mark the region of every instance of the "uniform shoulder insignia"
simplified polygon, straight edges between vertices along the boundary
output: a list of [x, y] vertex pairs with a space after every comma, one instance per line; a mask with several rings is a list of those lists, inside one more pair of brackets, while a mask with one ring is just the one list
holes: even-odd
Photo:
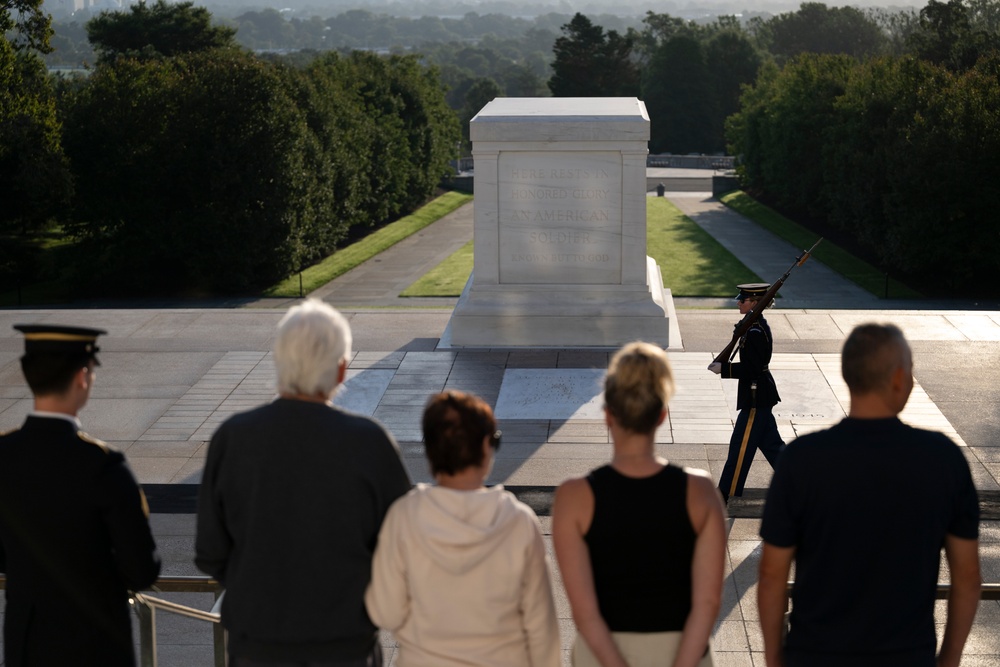
[[104, 442], [82, 431], [77, 431], [77, 435], [82, 441], [100, 448], [106, 453], [110, 452], [109, 446]]
[[763, 336], [765, 340], [770, 341], [770, 336], [767, 329], [758, 321], [754, 321], [744, 335], [744, 340], [752, 334], [755, 336]]

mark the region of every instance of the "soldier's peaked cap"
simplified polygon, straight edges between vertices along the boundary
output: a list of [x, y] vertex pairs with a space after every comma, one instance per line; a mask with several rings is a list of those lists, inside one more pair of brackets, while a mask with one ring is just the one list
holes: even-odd
[[101, 329], [48, 324], [18, 324], [12, 327], [25, 335], [25, 354], [46, 353], [79, 354], [88, 356], [97, 361], [96, 356], [100, 349], [96, 344], [97, 336], [108, 333]]
[[737, 285], [739, 292], [735, 298], [736, 300], [751, 299], [757, 299], [763, 296], [771, 286], [767, 283], [748, 283]]

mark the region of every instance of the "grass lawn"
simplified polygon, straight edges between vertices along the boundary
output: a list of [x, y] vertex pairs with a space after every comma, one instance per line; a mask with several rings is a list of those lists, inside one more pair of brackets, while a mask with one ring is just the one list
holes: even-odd
[[403, 291], [399, 296], [406, 297], [432, 297], [439, 296], [456, 297], [460, 295], [471, 273], [473, 265], [473, 242], [471, 240]]
[[751, 282], [763, 282], [761, 278], [747, 268], [717, 241], [683, 213], [666, 198], [655, 197], [647, 199], [647, 254], [655, 259], [660, 267], [664, 283], [675, 297], [733, 297], [735, 284]]
[[68, 257], [74, 250], [73, 243], [67, 240], [60, 227], [53, 227], [39, 234], [37, 246], [40, 250], [37, 260], [40, 264], [39, 273], [49, 278], [43, 281], [30, 282], [19, 289], [13, 278], [0, 282], [0, 307], [20, 306], [24, 304], [41, 304], [64, 303], [70, 300], [71, 291], [67, 283], [72, 279], [64, 268], [69, 265]]
[[[437, 198], [412, 214], [391, 223], [360, 240], [334, 253], [320, 262], [301, 272], [302, 292], [307, 293], [320, 287], [453, 211], [471, 200], [473, 195], [456, 192], [449, 192]], [[266, 297], [297, 297], [300, 293], [300, 274], [296, 273], [263, 292]]]
[[[711, 236], [683, 214], [665, 198], [649, 198], [647, 202], [647, 253], [655, 259], [660, 266], [665, 285], [669, 286], [674, 296], [727, 297], [734, 295], [734, 285], [744, 282], [758, 282], [762, 280], [743, 265]], [[400, 296], [423, 297], [459, 296], [474, 266], [471, 241], [405, 290]]]
[[[816, 234], [812, 232], [752, 198], [742, 191], [737, 190], [720, 197], [722, 203], [799, 248], [806, 249], [811, 247], [817, 239]], [[879, 298], [886, 297], [886, 277], [884, 272], [825, 239], [815, 250], [813, 257]], [[892, 298], [922, 298], [921, 294], [895, 279], [889, 279], [888, 296]]]

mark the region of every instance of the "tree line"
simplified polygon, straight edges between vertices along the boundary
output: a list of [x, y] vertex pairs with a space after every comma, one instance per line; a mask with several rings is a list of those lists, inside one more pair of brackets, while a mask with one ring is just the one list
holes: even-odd
[[[578, 96], [635, 95], [645, 100], [653, 122], [652, 152], [713, 153], [726, 151], [725, 119], [738, 110], [741, 86], [751, 83], [764, 62], [783, 64], [800, 52], [843, 53], [860, 58], [904, 52], [907, 35], [917, 29], [919, 18], [915, 11], [831, 7], [813, 2], [777, 16], [764, 15], [722, 16], [711, 20], [691, 21], [649, 11], [644, 18], [569, 15], [550, 12], [529, 18], [470, 12], [458, 17], [398, 16], [353, 9], [327, 18], [301, 16], [272, 9], [246, 11], [221, 22], [236, 33], [234, 39], [246, 48], [282, 52], [290, 62], [305, 62], [330, 49], [346, 54], [356, 48], [418, 54], [423, 61], [436, 65], [447, 91], [447, 103], [457, 114], [467, 142], [467, 121], [489, 100], [497, 96], [573, 95]], [[80, 61], [85, 33], [79, 26], [58, 24], [54, 39], [60, 44], [48, 62], [55, 63], [60, 52]], [[996, 0], [972, 0], [980, 17], [988, 18]]]
[[798, 10], [773, 16], [720, 16], [709, 22], [686, 21], [670, 15], [647, 12], [641, 28], [608, 29], [580, 13], [574, 16], [554, 43], [554, 58], [548, 87], [555, 96], [636, 96], [645, 101], [652, 125], [651, 153], [726, 152], [725, 120], [739, 110], [742, 87], [752, 84], [765, 63], [780, 67], [801, 52], [843, 54], [859, 60], [899, 52], [919, 23], [919, 16], [911, 10], [894, 11], [827, 6], [816, 2], [805, 2]]
[[100, 293], [239, 292], [267, 286], [333, 251], [352, 225], [377, 223], [415, 208], [431, 194], [448, 169], [459, 135], [456, 117], [448, 108], [437, 72], [411, 56], [326, 53], [301, 66], [261, 59], [234, 45], [232, 29], [210, 25], [209, 13], [188, 3], [170, 4], [160, 0], [154, 5], [136, 5], [88, 23], [88, 32], [99, 59], [89, 77], [53, 82], [36, 54], [45, 50], [45, 30], [24, 22], [11, 24], [15, 39], [0, 39], [0, 85], [13, 92], [0, 103], [0, 222], [7, 275], [41, 274], [52, 267], [31, 266], [31, 247], [50, 230], [76, 241], [67, 262], [74, 285]]
[[816, 217], [862, 243], [889, 270], [914, 276], [933, 291], [965, 296], [986, 295], [1000, 265], [1000, 218], [994, 210], [1000, 191], [1000, 33], [966, 0], [932, 1], [920, 11], [918, 23], [903, 42], [907, 53], [859, 59], [840, 54], [799, 54], [780, 67], [768, 64], [742, 96], [740, 110], [728, 121], [728, 137], [742, 161], [741, 175], [749, 188], [793, 215]]
[[[22, 244], [50, 228], [77, 241], [80, 286], [237, 291], [267, 284], [330, 252], [351, 225], [387, 219], [417, 204], [435, 186], [474, 114], [496, 96], [636, 96], [645, 100], [652, 122], [651, 152], [738, 152], [746, 186], [792, 213], [821, 217], [877, 249], [887, 268], [917, 273], [946, 268], [963, 244], [937, 235], [960, 228], [985, 249], [995, 242], [971, 189], [992, 193], [993, 63], [1000, 16], [995, 0], [933, 0], [919, 12], [831, 8], [816, 2], [774, 17], [722, 17], [699, 23], [649, 11], [640, 24], [610, 28], [576, 13], [554, 33], [537, 23], [518, 38], [492, 18], [468, 16], [453, 24], [472, 31], [501, 26], [475, 40], [426, 43], [417, 51], [383, 56], [348, 49], [253, 55], [235, 42], [238, 32], [189, 2], [142, 4], [96, 17], [82, 26], [96, 63], [89, 78], [51, 80], [41, 62], [56, 36], [38, 0], [15, 0], [0, 12], [0, 84], [9, 92], [0, 103], [0, 244]], [[32, 253], [0, 249], [0, 275], [24, 274]], [[382, 22], [361, 11], [353, 31]], [[962, 275], [992, 263], [964, 262]]]

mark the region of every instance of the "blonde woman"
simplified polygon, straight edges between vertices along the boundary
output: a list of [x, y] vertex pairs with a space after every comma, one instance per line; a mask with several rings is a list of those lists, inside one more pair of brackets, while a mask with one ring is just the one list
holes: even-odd
[[605, 418], [613, 443], [612, 461], [583, 478], [569, 479], [557, 489], [553, 510], [553, 538], [556, 555], [577, 629], [572, 662], [577, 667], [645, 667], [649, 666], [706, 667], [713, 664], [709, 640], [720, 607], [726, 542], [723, 502], [707, 472], [677, 467], [654, 453], [654, 433], [666, 418], [668, 401], [673, 390], [673, 376], [665, 352], [655, 345], [638, 342], [625, 346], [613, 357], [605, 381]]

